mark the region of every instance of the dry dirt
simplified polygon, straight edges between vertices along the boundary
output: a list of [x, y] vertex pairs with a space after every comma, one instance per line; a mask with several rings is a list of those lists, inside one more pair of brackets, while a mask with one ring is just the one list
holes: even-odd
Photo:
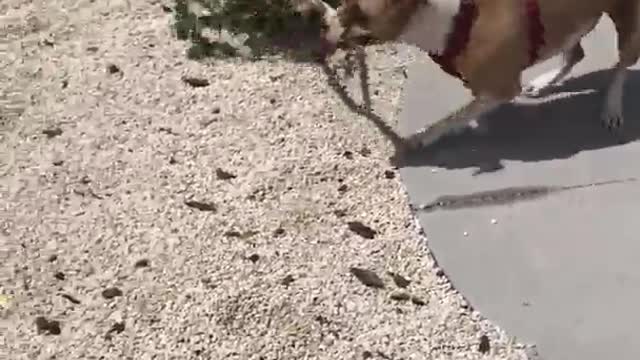
[[[4, 0], [0, 6], [1, 65], [0, 218], [0, 359], [16, 359], [525, 359], [525, 349], [469, 308], [436, 267], [412, 215], [398, 174], [388, 161], [394, 148], [369, 118], [355, 114], [329, 84], [321, 66], [274, 59], [255, 62], [233, 60], [199, 63], [185, 59], [186, 44], [175, 39], [170, 28], [172, 17], [159, 1]], [[402, 67], [404, 52], [390, 47], [367, 50], [372, 102], [375, 111], [393, 127], [404, 79]], [[185, 76], [207, 80], [196, 87], [184, 81]], [[358, 92], [350, 94], [359, 103]]]

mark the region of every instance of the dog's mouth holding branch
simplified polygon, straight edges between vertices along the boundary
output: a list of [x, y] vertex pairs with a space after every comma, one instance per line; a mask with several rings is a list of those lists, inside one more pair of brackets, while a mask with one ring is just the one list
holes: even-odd
[[376, 41], [367, 30], [357, 24], [357, 20], [350, 16], [350, 12], [345, 11], [344, 6], [334, 8], [322, 0], [293, 0], [297, 10], [304, 15], [308, 15], [314, 12], [319, 14], [322, 18], [322, 27], [321, 36], [322, 46], [320, 55], [325, 59], [333, 55], [338, 48], [351, 49], [358, 46], [364, 46], [372, 44]]

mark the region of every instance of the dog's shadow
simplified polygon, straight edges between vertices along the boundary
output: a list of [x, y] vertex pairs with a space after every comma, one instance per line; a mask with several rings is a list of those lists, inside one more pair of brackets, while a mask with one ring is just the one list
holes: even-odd
[[446, 136], [433, 145], [405, 155], [401, 161], [401, 167], [434, 166], [448, 169], [477, 168], [476, 173], [492, 172], [502, 169], [502, 160], [513, 160], [527, 162], [534, 162], [568, 158], [580, 152], [616, 146], [637, 140], [640, 136], [640, 101], [635, 101], [635, 94], [640, 94], [640, 71], [631, 71], [625, 88], [624, 109], [625, 122], [623, 128], [614, 133], [604, 128], [600, 119], [606, 87], [611, 76], [610, 70], [602, 70], [567, 80], [563, 85], [554, 88], [538, 97], [536, 103], [513, 103], [502, 106], [481, 120], [485, 127], [484, 133], [471, 129], [467, 129], [460, 133]]

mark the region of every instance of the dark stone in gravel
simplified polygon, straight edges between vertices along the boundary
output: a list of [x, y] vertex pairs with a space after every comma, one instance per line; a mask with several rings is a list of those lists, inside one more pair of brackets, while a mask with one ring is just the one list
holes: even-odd
[[366, 286], [374, 288], [384, 288], [384, 283], [382, 279], [378, 275], [372, 271], [365, 269], [353, 267], [349, 270], [358, 280]]
[[252, 254], [254, 255], [249, 256], [247, 259], [254, 263], [256, 263], [260, 258], [261, 257], [257, 254]]
[[134, 265], [135, 268], [142, 268], [150, 266], [150, 261], [147, 259], [141, 259], [137, 261], [136, 261]]
[[229, 180], [234, 179], [237, 177], [236, 175], [224, 170], [220, 168], [218, 168], [214, 171], [216, 171], [216, 177], [221, 180]]
[[423, 306], [426, 305], [426, 302], [422, 299], [416, 296], [412, 296], [411, 299], [412, 303], [419, 306]]
[[64, 273], [62, 272], [56, 272], [55, 274], [54, 272], [54, 277], [59, 280], [61, 280], [61, 281], [66, 279], [66, 277]]
[[116, 287], [111, 287], [102, 291], [102, 294], [103, 298], [108, 299], [112, 299], [116, 297], [122, 296], [123, 294], [122, 290]]
[[61, 325], [59, 321], [53, 320], [49, 320], [42, 316], [40, 316], [35, 319], [35, 323], [38, 333], [44, 333], [48, 335], [61, 335]]
[[387, 179], [394, 179], [396, 177], [396, 173], [394, 171], [390, 170], [386, 170], [384, 173], [384, 177]]
[[201, 87], [205, 87], [210, 85], [209, 81], [207, 79], [192, 77], [184, 76], [183, 78], [182, 76], [182, 81], [192, 87], [196, 88]]
[[290, 274], [286, 276], [281, 280], [281, 284], [285, 286], [288, 286], [295, 281], [295, 278], [291, 275]]
[[77, 305], [82, 303], [81, 302], [81, 301], [74, 297], [68, 294], [61, 294], [60, 296], [72, 303]]
[[59, 136], [63, 133], [62, 129], [58, 127], [52, 127], [54, 128], [50, 128], [42, 130], [42, 134], [46, 135], [48, 139], [49, 138], [53, 138]]
[[394, 291], [390, 296], [390, 297], [392, 300], [401, 301], [407, 301], [411, 299], [411, 298], [410, 294], [404, 291]]
[[333, 212], [336, 217], [341, 218], [346, 216], [347, 214], [345, 210], [339, 209]]
[[396, 285], [397, 286], [401, 288], [405, 288], [409, 286], [410, 282], [409, 280], [398, 274], [391, 272], [389, 272], [390, 277], [391, 276], [393, 280]]
[[113, 334], [117, 334], [122, 333], [125, 329], [125, 323], [123, 322], [117, 322], [112, 325], [112, 326], [107, 332], [105, 336], [106, 340], [111, 340]]
[[490, 350], [490, 341], [487, 335], [482, 335], [479, 340], [478, 351], [483, 354], [487, 354]]
[[258, 234], [258, 232], [249, 230], [250, 231], [241, 232], [233, 230], [224, 233], [224, 237], [243, 239], [247, 239]]
[[113, 64], [109, 64], [106, 69], [109, 74], [114, 74], [121, 73], [121, 70], [117, 65]]
[[369, 227], [358, 221], [354, 221], [347, 224], [349, 229], [350, 230], [364, 238], [369, 239], [373, 239], [377, 233], [376, 231]]
[[193, 200], [188, 200], [184, 202], [186, 206], [202, 211], [212, 212], [216, 212], [218, 210], [217, 209], [216, 205], [212, 203]]
[[359, 152], [363, 157], [367, 157], [368, 156], [372, 153], [370, 149], [366, 147], [363, 147]]

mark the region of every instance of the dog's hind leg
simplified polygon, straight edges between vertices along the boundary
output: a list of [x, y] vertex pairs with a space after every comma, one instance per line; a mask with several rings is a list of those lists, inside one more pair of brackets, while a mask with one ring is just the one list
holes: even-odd
[[601, 118], [604, 126], [612, 130], [620, 128], [624, 122], [623, 109], [624, 87], [628, 74], [628, 69], [637, 63], [640, 56], [640, 1], [634, 0], [621, 2], [620, 6], [609, 14], [616, 27], [618, 35], [618, 42], [619, 60], [613, 70], [613, 76], [606, 91], [604, 107]]

